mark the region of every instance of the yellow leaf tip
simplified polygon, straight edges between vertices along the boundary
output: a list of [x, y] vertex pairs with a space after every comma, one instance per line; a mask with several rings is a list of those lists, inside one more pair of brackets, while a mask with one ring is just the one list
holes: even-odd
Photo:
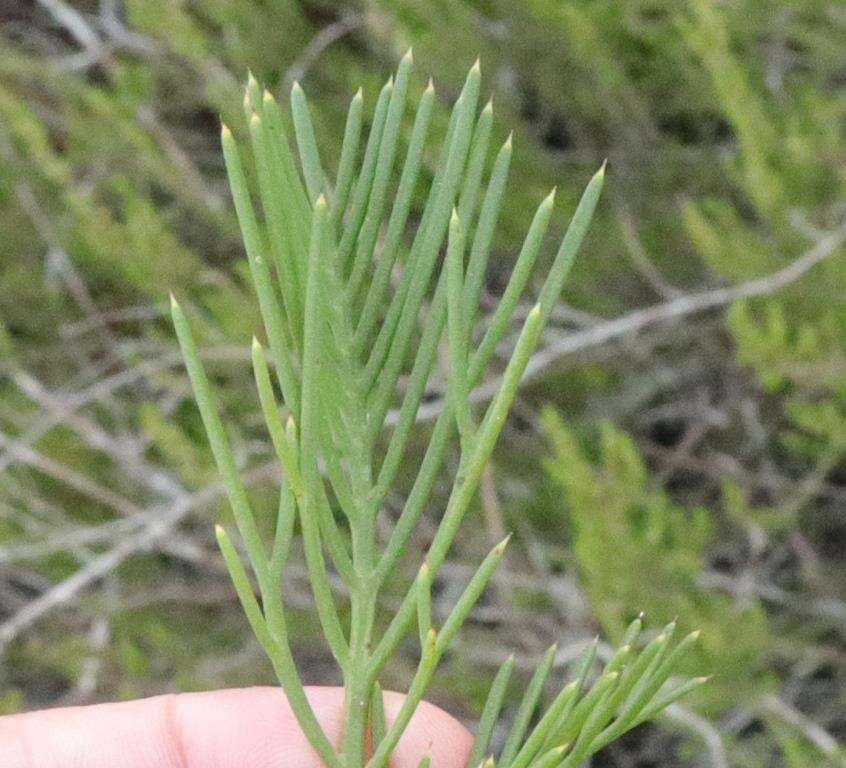
[[476, 72], [478, 74], [481, 70], [481, 66], [480, 57], [478, 57], [475, 61], [471, 70], [472, 71]]

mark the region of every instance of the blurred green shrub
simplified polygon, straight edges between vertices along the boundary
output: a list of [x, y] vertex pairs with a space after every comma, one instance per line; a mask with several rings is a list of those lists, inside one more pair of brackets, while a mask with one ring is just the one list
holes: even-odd
[[543, 421], [553, 452], [545, 462], [546, 469], [563, 491], [574, 559], [592, 608], [606, 634], [618, 642], [634, 612], [642, 611], [658, 623], [676, 620], [681, 630], [699, 627], [702, 631], [701, 643], [689, 660], [690, 667], [714, 674], [711, 690], [700, 692], [700, 700], [714, 711], [745, 701], [762, 690], [761, 676], [769, 634], [764, 612], [757, 602], [739, 606], [729, 597], [703, 589], [697, 582], [706, 564], [707, 548], [713, 537], [713, 522], [708, 510], [701, 507], [688, 511], [673, 503], [662, 489], [650, 487], [644, 460], [631, 438], [608, 422], [600, 424], [597, 446], [584, 445], [579, 436], [552, 410], [545, 411]]

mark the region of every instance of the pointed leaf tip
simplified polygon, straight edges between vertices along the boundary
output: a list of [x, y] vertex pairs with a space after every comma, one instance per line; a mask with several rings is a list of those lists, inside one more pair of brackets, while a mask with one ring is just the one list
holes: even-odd
[[508, 546], [513, 535], [513, 533], [509, 533], [494, 549], [495, 555], [501, 556], [505, 550]]
[[232, 140], [232, 133], [229, 127], [225, 123], [221, 123], [221, 136], [223, 140]]
[[171, 308], [172, 310], [176, 309], [177, 310], [179, 309], [179, 305], [177, 301], [173, 292], [169, 293]]
[[513, 131], [510, 131], [504, 145], [506, 147], [511, 150], [513, 139]]
[[413, 49], [414, 48], [410, 47], [409, 48], [405, 54], [404, 53], [403, 59], [410, 61], [408, 62], [413, 62]]
[[489, 114], [493, 112], [493, 96], [491, 96], [488, 100], [483, 110], [483, 113], [487, 113]]
[[430, 77], [428, 81], [427, 87], [426, 90], [428, 92], [434, 92], [435, 88], [434, 87], [433, 79]]
[[474, 63], [472, 69], [471, 67], [471, 71], [475, 71], [476, 73], [480, 73], [481, 68], [480, 57], [477, 57], [476, 61]]
[[545, 199], [544, 202], [550, 205], [554, 203], [557, 191], [557, 186], [554, 186]]

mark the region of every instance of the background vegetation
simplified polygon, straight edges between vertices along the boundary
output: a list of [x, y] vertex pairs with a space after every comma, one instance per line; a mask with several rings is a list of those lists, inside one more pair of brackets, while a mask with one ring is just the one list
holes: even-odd
[[[509, 528], [517, 532], [505, 566], [437, 681], [436, 700], [471, 723], [497, 663], [513, 651], [528, 669], [554, 639], [562, 670], [595, 633], [614, 641], [640, 609], [655, 628], [677, 616], [682, 630], [703, 628], [703, 643], [690, 669], [716, 675], [707, 692], [594, 760], [596, 766], [844, 766], [846, 731], [846, 326], [846, 12], [835, 0], [360, 0], [356, 2], [253, 0], [3, 0], [0, 14], [0, 711], [268, 681], [273, 677], [247, 627], [214, 546], [211, 522], [226, 511], [167, 317], [167, 291], [181, 295], [224, 396], [226, 416], [259, 507], [270, 517], [275, 468], [248, 372], [249, 337], [258, 324], [219, 149], [219, 115], [242, 131], [241, 90], [248, 67], [282, 97], [297, 77], [308, 89], [323, 156], [336, 159], [347, 103], [360, 83], [371, 111], [379, 85], [411, 44], [418, 71], [431, 72], [439, 92], [439, 131], [465, 71], [479, 53], [495, 114], [494, 137], [515, 129], [512, 182], [485, 291], [492, 306], [536, 204], [558, 184], [554, 226], [560, 234], [587, 179], [606, 156], [611, 167], [598, 217], [483, 483], [479, 499], [436, 592], [435, 610], [447, 610], [474, 561]], [[303, 611], [297, 642], [308, 682], [333, 683], [309, 613], [310, 597], [302, 568], [287, 586], [289, 604]], [[402, 687], [414, 662], [411, 645], [384, 681]], [[441, 389], [431, 392], [427, 414], [440, 408]]]

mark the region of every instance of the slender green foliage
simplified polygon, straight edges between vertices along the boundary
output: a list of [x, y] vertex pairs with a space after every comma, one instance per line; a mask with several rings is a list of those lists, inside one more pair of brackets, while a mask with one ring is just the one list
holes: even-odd
[[[251, 358], [262, 412], [283, 472], [275, 534], [269, 548], [260, 534], [186, 316], [174, 299], [173, 319], [200, 412], [261, 599], [256, 598], [248, 572], [227, 532], [218, 526], [217, 539], [248, 621], [271, 661], [304, 733], [330, 768], [384, 768], [427, 689], [438, 664], [483, 593], [503, 555], [507, 539], [490, 551], [439, 628], [433, 613], [431, 591], [491, 455], [530, 358], [539, 341], [594, 212], [604, 180], [604, 166], [588, 184], [489, 403], [473, 406], [473, 394], [506, 334], [529, 281], [553, 212], [554, 192], [541, 201], [502, 297], [479, 340], [475, 332], [478, 302], [511, 160], [511, 137], [502, 145], [484, 184], [494, 115], [490, 101], [476, 117], [482, 73], [474, 64], [453, 109], [435, 173], [396, 287], [389, 293], [390, 275], [399, 262], [435, 99], [431, 82], [421, 96], [401, 169], [395, 168], [408, 95], [413, 91], [411, 52], [379, 96], [361, 159], [363, 115], [361, 91], [351, 101], [334, 185], [322, 161], [304, 92], [296, 82], [289, 96], [300, 166], [294, 160], [278, 103], [250, 76], [245, 99], [251, 149], [257, 169], [257, 190], [249, 187], [240, 156], [243, 149], [226, 127], [221, 131], [224, 156], [281, 399], [277, 395], [266, 352], [254, 338]], [[555, 646], [546, 653], [526, 689], [498, 763], [509, 768], [558, 768], [575, 765], [618, 736], [656, 713], [702, 681], [666, 686], [694, 636], [671, 648], [672, 626], [635, 653], [641, 620], [632, 624], [622, 645], [590, 686], [597, 645], [589, 646], [572, 679], [532, 725], [555, 665]], [[322, 631], [343, 675], [345, 688], [344, 735], [340, 747], [330, 744], [309, 705], [290, 651], [281, 586], [297, 519], [302, 533], [306, 563]], [[460, 441], [458, 471], [434, 538], [414, 582], [384, 633], [376, 633], [379, 589], [394, 570], [423, 511], [456, 430]], [[450, 350], [449, 380], [439, 414], [410, 494], [385, 546], [379, 547], [375, 520], [401, 462], [445, 334]], [[416, 621], [422, 658], [402, 706], [391, 724], [385, 721], [379, 677], [383, 667]], [[494, 679], [471, 756], [471, 767], [495, 765], [487, 756], [493, 730], [506, 697], [515, 661], [508, 659]], [[333, 567], [347, 587], [349, 606], [332, 590], [329, 574]], [[397, 408], [390, 435], [382, 440], [391, 407]], [[400, 178], [393, 201], [388, 194], [396, 171]], [[438, 273], [438, 254], [446, 247], [445, 263]], [[400, 397], [398, 381], [404, 373], [407, 380]], [[257, 216], [253, 193], [264, 217]]]

